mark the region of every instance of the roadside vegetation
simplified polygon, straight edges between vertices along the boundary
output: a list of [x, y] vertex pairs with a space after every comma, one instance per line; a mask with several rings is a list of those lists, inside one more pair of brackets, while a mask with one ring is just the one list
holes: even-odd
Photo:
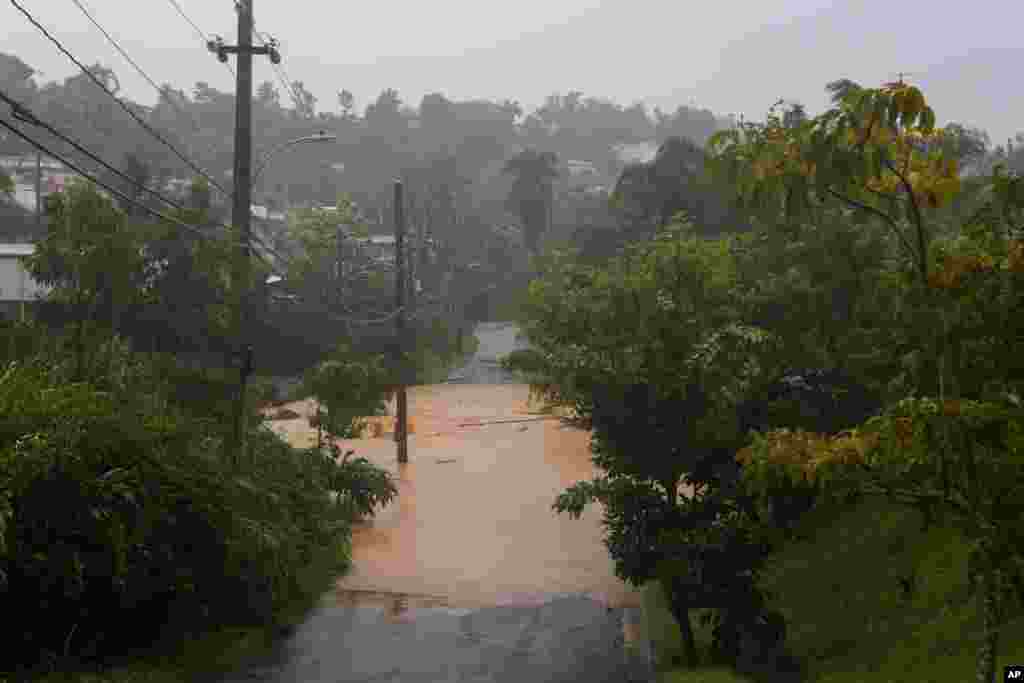
[[[387, 472], [330, 448], [293, 449], [265, 426], [257, 407], [273, 393], [262, 382], [251, 385], [246, 418], [247, 448], [241, 458], [233, 447], [231, 430], [237, 370], [209, 363], [226, 333], [224, 260], [212, 258], [220, 244], [185, 245], [178, 258], [161, 261], [160, 240], [142, 245], [140, 236], [164, 226], [132, 226], [130, 217], [88, 185], [76, 184], [50, 201], [51, 225], [73, 228], [51, 230], [27, 265], [35, 278], [53, 287], [38, 319], [7, 325], [0, 378], [0, 601], [4, 606], [2, 679], [23, 680], [52, 677], [104, 680], [194, 680], [260, 649], [309, 609], [351, 561], [351, 522], [390, 502], [397, 491]], [[337, 435], [384, 396], [380, 368], [370, 356], [348, 356], [340, 372], [349, 383], [363, 376], [362, 390], [331, 394], [316, 386], [332, 413], [324, 426]], [[163, 311], [181, 326], [174, 338], [139, 321], [141, 310]], [[190, 356], [182, 336], [201, 336], [209, 353]]]
[[[388, 88], [359, 116], [350, 92], [339, 93], [340, 115], [315, 111], [315, 99], [297, 83], [294, 109], [283, 107], [272, 84], [261, 84], [254, 105], [267, 148], [330, 126], [345, 142], [327, 156], [351, 166], [352, 197], [300, 154], [283, 161], [261, 202], [281, 206], [285, 195], [323, 208], [292, 211], [286, 231], [267, 239], [288, 255], [286, 276], [272, 289], [266, 261], [253, 261], [246, 318], [258, 374], [303, 378], [292, 397], [280, 396], [262, 376], [249, 384], [245, 453], [235, 450], [231, 428], [239, 367], [232, 272], [235, 236], [221, 224], [228, 208], [198, 179], [184, 192], [173, 222], [153, 221], [82, 182], [51, 196], [28, 271], [52, 291], [25, 323], [4, 323], [0, 373], [0, 601], [5, 610], [1, 680], [193, 681], [264, 648], [307, 609], [351, 559], [350, 525], [397, 495], [388, 473], [332, 445], [377, 411], [396, 383], [391, 276], [367, 264], [346, 275], [338, 265], [349, 237], [368, 234], [364, 211], [383, 223], [395, 168], [419, 202], [409, 215], [436, 229], [437, 245], [410, 259], [432, 293], [444, 283], [463, 311], [410, 316], [405, 380], [434, 383], [475, 348], [468, 320], [517, 318], [531, 346], [505, 360], [544, 400], [590, 430], [599, 477], [570, 486], [553, 501], [553, 511], [578, 517], [592, 503], [603, 504], [608, 549], [619, 577], [643, 588], [648, 627], [667, 681], [991, 681], [1002, 664], [1024, 659], [1024, 354], [1024, 144], [991, 151], [982, 132], [956, 122], [941, 126], [920, 89], [901, 81], [871, 89], [843, 79], [827, 85], [832, 105], [818, 117], [781, 100], [759, 121], [730, 124], [688, 107], [655, 117], [577, 92], [552, 97], [527, 116], [516, 103], [454, 102], [435, 92], [423, 97], [416, 128], [397, 92]], [[80, 75], [40, 88], [30, 66], [2, 54], [3, 88], [36, 115], [57, 121], [131, 171], [124, 190], [141, 202], [146, 185], [184, 174]], [[168, 89], [150, 115], [169, 131], [185, 125], [179, 106], [209, 121], [209, 149], [200, 161], [218, 176], [231, 167], [232, 97], [198, 82], [192, 96]], [[293, 449], [263, 425], [262, 404], [309, 395], [319, 402], [317, 447]], [[585, 156], [615, 179], [611, 196], [568, 188], [568, 164]], [[626, 164], [614, 149], [653, 139], [660, 145], [653, 160]], [[114, 86], [114, 72], [96, 64], [93, 75]], [[104, 125], [81, 126], [83, 105]], [[0, 175], [0, 195], [8, 199], [14, 184]], [[10, 138], [4, 151], [35, 151]]]
[[1017, 493], [1024, 482], [1024, 365], [1015, 350], [1024, 341], [1019, 312], [1024, 306], [1024, 181], [998, 164], [985, 174], [961, 177], [960, 168], [977, 156], [978, 141], [964, 126], [939, 127], [920, 90], [902, 82], [871, 88], [842, 80], [829, 85], [834, 107], [812, 119], [798, 105], [776, 104], [763, 122], [746, 122], [712, 136], [701, 161], [707, 182], [732, 195], [745, 218], [735, 231], [693, 224], [673, 195], [612, 198], [650, 217], [653, 238], [634, 240], [600, 260], [563, 250], [547, 254], [519, 318], [533, 348], [507, 359], [549, 403], [570, 408], [593, 432], [592, 450], [602, 476], [570, 487], [553, 503], [556, 511], [578, 516], [593, 501], [605, 506], [606, 543], [620, 577], [638, 586], [657, 582], [675, 626], [684, 669], [668, 680], [706, 680], [708, 666], [724, 666], [755, 681], [993, 680], [999, 664], [1019, 656], [1024, 583], [1024, 508]]
[[[969, 546], [955, 529], [942, 525], [922, 531], [922, 514], [884, 501], [824, 506], [809, 512], [798, 528], [796, 540], [769, 560], [761, 583], [777, 596], [775, 603], [790, 624], [786, 641], [792, 652], [808, 664], [808, 679], [839, 683], [875, 680], [932, 683], [972, 680], [982, 621], [966, 577]], [[706, 627], [695, 627], [701, 666], [699, 677], [686, 667], [679, 629], [653, 582], [644, 586], [645, 610], [663, 681], [704, 681], [713, 637]], [[997, 669], [1024, 660], [1024, 619], [1011, 612], [1002, 628], [1004, 637], [997, 661]], [[724, 681], [751, 680], [728, 670], [716, 674]]]

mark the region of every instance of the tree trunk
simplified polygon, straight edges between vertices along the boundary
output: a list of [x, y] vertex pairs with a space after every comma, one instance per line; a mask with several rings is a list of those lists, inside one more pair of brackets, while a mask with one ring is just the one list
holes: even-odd
[[682, 637], [688, 667], [692, 669], [696, 668], [698, 664], [696, 646], [694, 633], [690, 619], [689, 608], [670, 597], [669, 601], [670, 609], [679, 626]]
[[994, 683], [995, 678], [999, 631], [998, 626], [998, 616], [996, 571], [989, 569], [984, 572], [981, 582], [979, 597], [983, 623], [982, 642], [978, 652], [978, 657], [976, 671], [976, 683]]

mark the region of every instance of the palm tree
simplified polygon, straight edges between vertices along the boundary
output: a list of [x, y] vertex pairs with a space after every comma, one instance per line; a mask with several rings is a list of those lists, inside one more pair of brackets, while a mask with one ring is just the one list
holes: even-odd
[[541, 152], [531, 149], [526, 149], [506, 162], [502, 172], [508, 175], [514, 176], [514, 183], [507, 200], [508, 204], [517, 212], [521, 220], [526, 246], [533, 254], [537, 253], [541, 236], [550, 228], [551, 216], [554, 196], [553, 183], [560, 175], [557, 156], [550, 152]]

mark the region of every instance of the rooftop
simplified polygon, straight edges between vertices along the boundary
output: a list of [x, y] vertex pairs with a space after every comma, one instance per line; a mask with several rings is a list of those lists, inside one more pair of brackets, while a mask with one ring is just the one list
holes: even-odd
[[35, 251], [35, 245], [31, 243], [0, 243], [0, 257], [8, 257], [31, 256]]

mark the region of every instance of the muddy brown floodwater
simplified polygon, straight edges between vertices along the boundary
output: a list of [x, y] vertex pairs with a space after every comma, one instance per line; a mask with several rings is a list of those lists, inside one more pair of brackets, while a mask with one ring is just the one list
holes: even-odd
[[[416, 433], [409, 436], [409, 463], [398, 467], [393, 436], [339, 442], [393, 473], [398, 481], [399, 496], [372, 519], [358, 524], [353, 535], [353, 571], [339, 580], [333, 598], [343, 604], [373, 604], [401, 613], [420, 607], [469, 608], [508, 604], [537, 604], [553, 594], [586, 593], [614, 607], [637, 607], [639, 593], [615, 577], [612, 562], [603, 544], [600, 506], [591, 506], [578, 521], [550, 509], [558, 493], [573, 483], [597, 474], [590, 461], [588, 432], [563, 425], [559, 420], [537, 416], [528, 401], [527, 385], [447, 385], [417, 386], [409, 390], [409, 413], [416, 418]], [[269, 423], [296, 446], [308, 446], [316, 437], [304, 418]], [[313, 409], [310, 401], [286, 405], [305, 417]], [[530, 421], [492, 423], [488, 421], [514, 419]]]

